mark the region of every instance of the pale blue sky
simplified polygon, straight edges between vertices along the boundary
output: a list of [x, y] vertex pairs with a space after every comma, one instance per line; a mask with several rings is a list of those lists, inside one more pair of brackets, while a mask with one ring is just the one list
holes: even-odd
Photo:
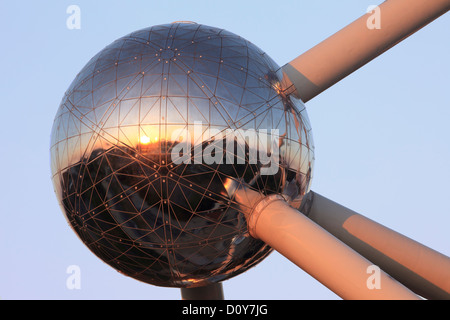
[[[58, 206], [50, 179], [49, 142], [52, 123], [63, 94], [75, 76], [93, 55], [117, 38], [144, 27], [181, 20], [189, 20], [226, 29], [251, 41], [269, 54], [279, 65], [283, 65], [363, 14], [369, 5], [380, 4], [381, 0], [307, 1], [300, 0], [216, 1], [125, 1], [48, 0], [44, 1], [0, 1], [1, 63], [2, 123], [0, 127], [2, 182], [0, 186], [0, 250], [0, 299], [180, 299], [179, 290], [154, 287], [121, 275], [94, 256], [79, 240], [69, 227]], [[450, 256], [450, 205], [448, 200], [450, 175], [450, 98], [449, 94], [450, 74], [450, 15], [447, 14], [311, 101], [307, 104], [316, 146], [316, 160], [313, 190], [399, 232]], [[252, 270], [224, 283], [226, 299], [337, 299], [336, 295], [275, 252]], [[75, 3], [81, 7], [81, 30], [69, 30], [66, 26], [66, 7]], [[66, 285], [66, 267], [77, 264], [81, 269], [81, 290], [67, 290]]]

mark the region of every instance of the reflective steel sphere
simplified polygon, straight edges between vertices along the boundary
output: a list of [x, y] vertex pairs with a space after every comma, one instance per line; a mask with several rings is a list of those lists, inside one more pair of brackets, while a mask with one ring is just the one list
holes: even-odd
[[283, 90], [283, 76], [279, 67], [264, 52], [248, 41], [227, 31], [198, 24], [184, 22], [156, 26], [138, 31], [117, 40], [94, 56], [77, 76], [65, 94], [55, 117], [51, 137], [51, 169], [55, 192], [69, 224], [88, 248], [102, 260], [123, 274], [153, 285], [176, 287], [191, 287], [226, 280], [247, 270], [261, 261], [272, 251], [270, 247], [249, 235], [245, 218], [236, 208], [233, 196], [227, 192], [226, 185], [231, 181], [242, 183], [264, 195], [281, 194], [290, 200], [291, 205], [298, 207], [304, 194], [309, 190], [314, 154], [311, 130], [304, 104]]

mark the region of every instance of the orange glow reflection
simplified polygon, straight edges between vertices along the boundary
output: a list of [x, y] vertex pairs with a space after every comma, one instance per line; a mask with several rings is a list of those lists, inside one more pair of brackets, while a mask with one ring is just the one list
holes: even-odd
[[[150, 143], [151, 142], [151, 138], [147, 136], [143, 135], [145, 136], [141, 136], [140, 139], [140, 143], [144, 145], [146, 145]], [[157, 142], [157, 138], [155, 138], [156, 140]]]

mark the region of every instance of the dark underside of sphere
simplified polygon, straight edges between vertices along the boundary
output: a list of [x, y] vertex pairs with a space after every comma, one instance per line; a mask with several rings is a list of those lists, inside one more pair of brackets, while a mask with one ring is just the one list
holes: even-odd
[[[263, 52], [251, 43], [227, 31], [195, 24], [175, 23], [140, 30], [117, 40], [93, 57], [75, 79], [63, 98], [53, 126], [51, 146], [51, 164], [55, 191], [68, 222], [87, 247], [101, 259], [123, 274], [154, 285], [176, 287], [192, 287], [225, 280], [241, 273], [263, 260], [271, 251], [270, 247], [249, 235], [244, 215], [238, 211], [232, 195], [228, 195], [225, 185], [230, 180], [239, 181], [263, 194], [285, 194], [297, 205], [309, 189], [313, 162], [312, 132], [302, 102], [279, 92], [281, 77], [278, 66]], [[200, 122], [203, 131], [279, 129], [279, 168], [273, 175], [261, 175], [262, 163], [250, 161], [251, 147], [245, 144], [241, 158], [237, 152], [232, 153], [233, 164], [218, 163], [208, 164], [201, 162], [175, 163], [171, 152], [176, 144], [172, 132], [185, 129], [190, 133]], [[202, 139], [193, 142], [191, 156], [194, 161], [196, 150], [205, 151], [214, 139]]]

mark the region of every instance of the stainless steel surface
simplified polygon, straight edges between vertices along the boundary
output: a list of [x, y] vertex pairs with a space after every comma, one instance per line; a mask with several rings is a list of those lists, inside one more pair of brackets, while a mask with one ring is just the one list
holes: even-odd
[[181, 288], [181, 294], [182, 300], [224, 300], [224, 296], [223, 287], [222, 283], [215, 283], [200, 287], [188, 288]]
[[379, 24], [376, 28], [370, 27], [369, 21], [374, 20], [374, 12], [369, 12], [282, 67], [285, 74], [286, 86], [294, 85], [295, 89], [293, 94], [306, 103], [332, 86], [427, 25], [450, 10], [450, 0], [388, 0], [376, 7], [376, 19]]
[[[343, 299], [371, 300], [418, 299], [415, 294], [382, 271], [377, 274], [378, 280], [382, 285], [375, 290], [368, 283], [368, 271], [374, 264], [342, 242], [306, 216], [290, 206], [286, 201], [283, 196], [276, 194], [264, 197], [258, 192], [243, 186], [238, 188], [229, 188], [230, 191], [234, 189], [234, 195], [237, 202], [243, 205], [242, 210], [246, 216], [250, 233], [254, 238], [261, 239], [275, 250], [320, 282]], [[247, 204], [251, 204], [252, 210], [247, 210]]]
[[[244, 215], [235, 209], [233, 195], [228, 194], [224, 184], [228, 180], [240, 181], [264, 195], [281, 194], [290, 199], [293, 206], [298, 208], [304, 194], [309, 191], [313, 168], [314, 150], [310, 124], [303, 103], [281, 90], [283, 80], [280, 67], [252, 43], [225, 30], [191, 23], [173, 23], [140, 30], [117, 40], [94, 56], [77, 76], [65, 94], [56, 115], [51, 136], [51, 169], [55, 192], [69, 224], [88, 248], [102, 260], [125, 275], [154, 285], [177, 287], [196, 287], [218, 282], [240, 274], [264, 259], [271, 251], [270, 247], [249, 235]], [[255, 145], [248, 142], [239, 150], [239, 143], [225, 144], [227, 131], [240, 133], [239, 129], [255, 131], [277, 129], [277, 171], [271, 175], [260, 174], [268, 163], [249, 161]], [[192, 163], [174, 163], [172, 150], [184, 139], [192, 143], [188, 158]], [[214, 154], [224, 161], [209, 164], [196, 156], [198, 151], [205, 152], [211, 144], [216, 147]], [[203, 133], [199, 139], [174, 136], [174, 132], [193, 133], [200, 123]]]
[[328, 232], [379, 267], [388, 274], [420, 296], [432, 300], [450, 300], [450, 258], [409, 238], [331, 200], [311, 190], [304, 198], [301, 212]]

